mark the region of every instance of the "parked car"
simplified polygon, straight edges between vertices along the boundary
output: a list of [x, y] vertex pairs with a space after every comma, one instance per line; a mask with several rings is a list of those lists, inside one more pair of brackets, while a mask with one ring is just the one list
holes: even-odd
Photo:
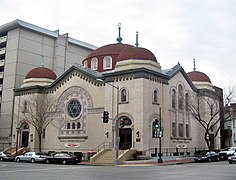
[[14, 161], [15, 157], [14, 159], [14, 156], [9, 153], [0, 152], [0, 161]]
[[49, 157], [46, 159], [46, 163], [55, 163], [70, 164], [76, 164], [81, 162], [81, 158], [77, 157], [73, 154], [67, 153], [58, 153], [51, 157]]
[[84, 158], [84, 154], [81, 152], [74, 152], [74, 155], [82, 161]]
[[223, 150], [219, 152], [219, 159], [222, 160], [227, 160], [228, 158], [229, 157], [233, 155], [234, 155], [234, 154], [236, 151], [236, 147], [229, 147], [225, 149], [223, 149]]
[[228, 161], [230, 164], [235, 163], [236, 163], [236, 153], [233, 154], [235, 155], [233, 155], [229, 157], [228, 156]]
[[35, 162], [43, 162], [49, 157], [46, 153], [40, 152], [27, 152], [23, 155], [20, 155], [15, 157], [16, 162], [20, 162], [22, 161], [34, 163]]
[[200, 153], [194, 157], [194, 161], [197, 162], [205, 162], [218, 161], [219, 159], [219, 154], [213, 151], [204, 151]]

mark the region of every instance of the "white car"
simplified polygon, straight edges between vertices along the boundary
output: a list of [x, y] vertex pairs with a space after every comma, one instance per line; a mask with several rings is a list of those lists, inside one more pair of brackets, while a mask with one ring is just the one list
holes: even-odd
[[236, 147], [229, 147], [225, 149], [223, 149], [223, 150], [219, 152], [219, 159], [222, 160], [227, 160], [228, 158], [229, 157], [233, 155], [234, 155], [234, 154], [236, 151]]
[[35, 162], [44, 162], [48, 157], [48, 155], [44, 153], [40, 152], [28, 152], [23, 155], [20, 155], [15, 157], [16, 162], [20, 162], [22, 161], [34, 163]]

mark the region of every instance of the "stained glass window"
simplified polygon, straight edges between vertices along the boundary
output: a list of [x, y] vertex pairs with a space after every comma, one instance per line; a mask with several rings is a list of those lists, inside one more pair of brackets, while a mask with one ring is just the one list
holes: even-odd
[[68, 114], [73, 118], [74, 118], [78, 117], [81, 111], [81, 105], [79, 101], [74, 99], [75, 100], [70, 101], [68, 105]]

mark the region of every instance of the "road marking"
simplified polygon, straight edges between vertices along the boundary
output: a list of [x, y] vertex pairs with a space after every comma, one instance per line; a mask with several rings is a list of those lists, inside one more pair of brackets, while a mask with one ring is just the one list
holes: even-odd
[[0, 167], [4, 167], [8, 165], [6, 164], [0, 164]]
[[[7, 173], [22, 172], [38, 171], [53, 170], [57, 170], [60, 169], [60, 170], [64, 169], [62, 170], [67, 169], [78, 169], [78, 167], [73, 167], [69, 166], [71, 167], [65, 167], [57, 168], [59, 167], [55, 168], [56, 167], [52, 168], [48, 168], [34, 169], [26, 169], [16, 170], [4, 171], [0, 171], [0, 174]], [[82, 168], [82, 166], [79, 167]]]

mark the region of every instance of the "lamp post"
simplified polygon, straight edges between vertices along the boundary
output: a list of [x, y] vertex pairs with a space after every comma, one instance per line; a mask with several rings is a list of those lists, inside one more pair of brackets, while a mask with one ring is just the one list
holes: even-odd
[[[117, 89], [117, 102], [116, 107], [117, 105], [117, 110], [115, 124], [115, 135], [116, 133], [115, 139], [116, 137], [115, 142], [115, 157], [114, 164], [117, 165], [119, 164], [118, 156], [119, 146], [120, 139], [119, 134], [119, 117], [118, 119], [119, 111], [119, 86], [116, 86], [112, 85], [113, 87]], [[107, 83], [110, 85], [112, 84]]]
[[18, 153], [18, 151], [19, 137], [19, 134], [20, 128], [18, 124], [17, 123], [16, 132], [16, 150], [15, 148], [16, 152], [16, 157]]
[[161, 144], [162, 131], [161, 118], [161, 107], [159, 110], [160, 118], [160, 119], [159, 123], [160, 121], [159, 126], [159, 130], [160, 128], [159, 133], [159, 151], [158, 155], [159, 159], [158, 157], [158, 163], [163, 163], [162, 157]]
[[[118, 160], [119, 150], [119, 144], [120, 140], [119, 133], [119, 117], [118, 119], [119, 111], [119, 86], [114, 86], [116, 85], [107, 82], [106, 84], [107, 84], [111, 86], [117, 90], [117, 96], [116, 109], [117, 107], [116, 112], [116, 118], [114, 119], [115, 121], [115, 157], [114, 164], [117, 165], [119, 164], [119, 158]], [[104, 82], [102, 79], [97, 79], [97, 81]]]

